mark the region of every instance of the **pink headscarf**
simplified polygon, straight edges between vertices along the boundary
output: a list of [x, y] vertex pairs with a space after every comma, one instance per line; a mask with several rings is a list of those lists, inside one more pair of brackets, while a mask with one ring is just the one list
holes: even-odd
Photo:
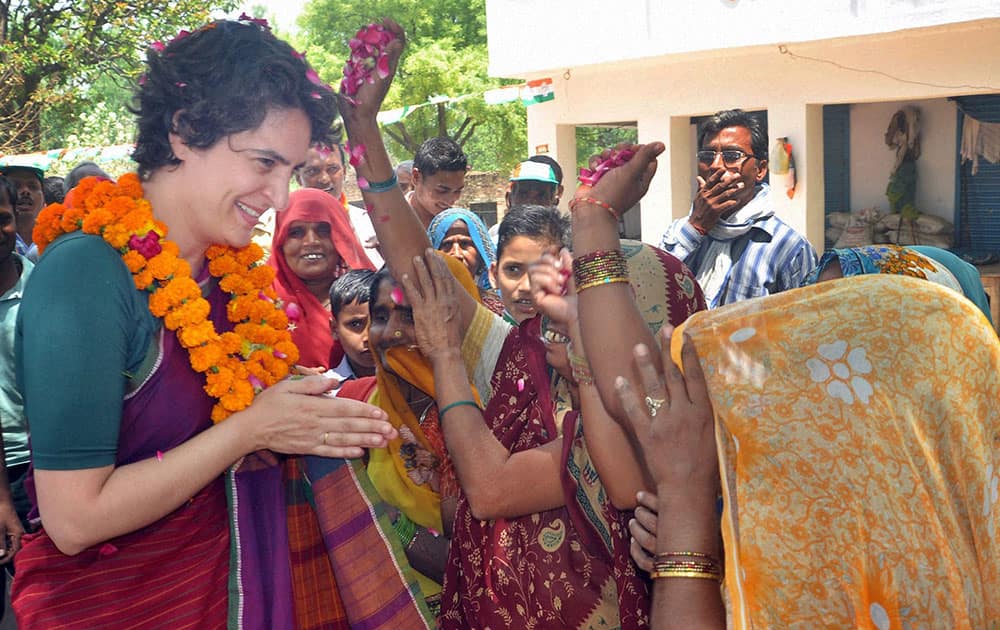
[[283, 254], [283, 246], [288, 237], [288, 226], [294, 221], [325, 222], [330, 224], [332, 243], [346, 266], [352, 269], [374, 269], [355, 234], [346, 211], [336, 199], [327, 193], [318, 189], [304, 188], [291, 193], [288, 208], [276, 215], [275, 231], [272, 242], [272, 253], [268, 263], [276, 269], [274, 287], [280, 298], [286, 303], [295, 303], [301, 311], [291, 335], [300, 352], [299, 364], [309, 367], [321, 366], [334, 367], [343, 359], [343, 352], [339, 343], [334, 341], [330, 328], [331, 314], [311, 292], [289, 266]]

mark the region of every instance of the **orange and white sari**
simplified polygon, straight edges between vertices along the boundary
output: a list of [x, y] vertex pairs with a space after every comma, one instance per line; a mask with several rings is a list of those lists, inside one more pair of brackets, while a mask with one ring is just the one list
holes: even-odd
[[[829, 282], [696, 314], [684, 325], [701, 357], [716, 414], [718, 450], [725, 505], [723, 520], [729, 610], [734, 628], [999, 628], [1000, 616], [1000, 342], [980, 310], [953, 292], [922, 279], [872, 274]], [[673, 352], [678, 357], [681, 335], [675, 335]]]

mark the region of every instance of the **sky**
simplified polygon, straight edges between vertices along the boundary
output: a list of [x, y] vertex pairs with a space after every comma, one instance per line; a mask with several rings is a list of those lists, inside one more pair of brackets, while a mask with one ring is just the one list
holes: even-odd
[[[242, 11], [255, 17], [264, 17], [275, 22], [276, 27], [285, 32], [293, 32], [297, 29], [295, 21], [302, 11], [307, 0], [244, 0], [239, 8], [234, 12], [234, 16], [238, 16]], [[256, 6], [262, 6], [265, 10], [265, 15], [261, 16], [254, 15]]]

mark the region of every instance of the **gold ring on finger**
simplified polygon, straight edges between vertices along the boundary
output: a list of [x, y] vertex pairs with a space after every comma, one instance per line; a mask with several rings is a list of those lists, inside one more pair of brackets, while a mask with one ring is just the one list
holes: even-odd
[[325, 431], [322, 435], [322, 443], [324, 446], [328, 444], [328, 437], [329, 433]]
[[649, 413], [650, 417], [655, 417], [660, 408], [667, 402], [663, 399], [657, 399], [650, 396], [646, 396], [645, 400]]

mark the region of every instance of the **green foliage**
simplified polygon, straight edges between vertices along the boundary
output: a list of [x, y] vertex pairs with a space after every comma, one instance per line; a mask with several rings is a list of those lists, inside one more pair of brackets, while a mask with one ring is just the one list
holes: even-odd
[[576, 153], [577, 167], [587, 167], [590, 157], [616, 145], [620, 143], [638, 143], [637, 127], [632, 124], [613, 127], [609, 126], [588, 127], [579, 125], [576, 129]]
[[[139, 74], [144, 50], [150, 41], [171, 39], [181, 28], [192, 28], [206, 22], [214, 10], [229, 10], [237, 4], [232, 0], [216, 0], [209, 4], [201, 0], [164, 0], [135, 3], [118, 0], [0, 0], [0, 33], [0, 152], [29, 151], [59, 143], [69, 136], [72, 128], [89, 126], [96, 131], [105, 122], [115, 129], [128, 91], [127, 87]], [[93, 110], [91, 120], [81, 122], [72, 120], [88, 110]], [[43, 132], [42, 121], [51, 128]]]
[[422, 140], [444, 133], [462, 144], [474, 170], [508, 170], [525, 156], [526, 126], [524, 107], [521, 103], [498, 106], [485, 105], [481, 92], [511, 82], [487, 77], [485, 0], [310, 0], [299, 20], [301, 43], [321, 77], [333, 86], [339, 86], [349, 41], [361, 26], [390, 16], [406, 30], [408, 43], [396, 78], [384, 105], [388, 109], [421, 104], [436, 96], [474, 95], [458, 103], [424, 106], [410, 113], [403, 121], [385, 127], [388, 149], [396, 160], [411, 159]]

